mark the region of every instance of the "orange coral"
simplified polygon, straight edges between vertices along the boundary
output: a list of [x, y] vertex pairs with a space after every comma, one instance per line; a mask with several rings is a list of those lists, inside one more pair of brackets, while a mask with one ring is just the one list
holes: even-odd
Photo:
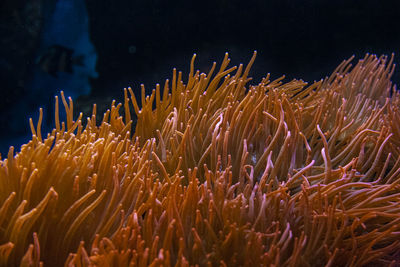
[[[172, 81], [167, 81], [162, 93], [159, 84], [147, 98], [142, 87], [141, 109], [131, 89], [125, 90], [125, 105], [112, 103], [111, 109], [106, 112], [100, 125], [96, 126], [96, 106], [84, 127], [81, 116], [73, 120], [73, 103], [60, 94], [67, 114], [66, 123], [60, 123], [56, 97], [56, 126], [50, 135], [43, 139], [40, 130], [42, 111], [37, 127], [31, 122], [32, 140], [15, 155], [12, 146], [6, 159], [0, 162], [0, 264], [28, 266], [134, 266], [247, 266], [251, 265], [300, 266], [335, 266], [394, 265], [400, 263], [400, 126], [399, 95], [390, 82], [394, 67], [390, 59], [368, 55], [351, 69], [350, 60], [341, 64], [330, 77], [310, 85], [296, 80], [284, 84], [280, 79], [269, 81], [269, 75], [257, 85], [249, 85], [249, 70], [255, 58], [254, 54], [248, 67], [228, 68], [229, 59], [227, 54], [215, 75], [215, 62], [208, 75], [194, 71], [194, 56], [186, 86], [182, 80], [182, 74], [174, 69]], [[137, 124], [132, 138], [130, 104], [137, 115]], [[123, 106], [124, 116], [119, 115]]]

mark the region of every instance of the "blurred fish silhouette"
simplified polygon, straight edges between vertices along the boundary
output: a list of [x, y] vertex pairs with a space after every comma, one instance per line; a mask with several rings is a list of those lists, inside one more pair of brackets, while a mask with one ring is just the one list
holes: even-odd
[[43, 71], [49, 74], [54, 77], [57, 77], [57, 72], [62, 72], [73, 73], [73, 65], [85, 66], [83, 65], [84, 56], [82, 55], [73, 57], [74, 50], [60, 45], [52, 45], [41, 55], [37, 58], [37, 63]]

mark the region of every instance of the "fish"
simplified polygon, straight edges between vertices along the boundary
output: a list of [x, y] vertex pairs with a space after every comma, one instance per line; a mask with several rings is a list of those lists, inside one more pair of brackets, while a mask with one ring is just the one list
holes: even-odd
[[74, 50], [61, 45], [52, 45], [42, 54], [38, 57], [37, 62], [41, 70], [56, 78], [59, 77], [56, 75], [60, 72], [73, 73], [73, 65], [85, 66], [83, 62], [85, 56], [81, 55], [73, 57]]

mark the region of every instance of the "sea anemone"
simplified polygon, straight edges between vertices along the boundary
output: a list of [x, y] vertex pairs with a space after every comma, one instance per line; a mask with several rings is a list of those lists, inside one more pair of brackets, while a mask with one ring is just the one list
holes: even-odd
[[[195, 55], [191, 62], [187, 84], [183, 82], [182, 73], [173, 69], [172, 81], [166, 80], [163, 91], [159, 84], [148, 97], [143, 86], [140, 106], [131, 88], [124, 89], [124, 104], [112, 103], [100, 124], [96, 126], [96, 104], [85, 125], [82, 121], [82, 114], [74, 120], [72, 99], [67, 100], [61, 91], [61, 97], [66, 113], [66, 122], [60, 122], [58, 96], [55, 101], [55, 129], [44, 138], [41, 132], [42, 110], [36, 127], [31, 120], [32, 139], [15, 154], [12, 146], [0, 167], [0, 265], [7, 266], [222, 266], [376, 266], [400, 264], [400, 97], [390, 80], [394, 67], [391, 58], [367, 55], [353, 67], [348, 60], [339, 65], [330, 77], [310, 85], [297, 79], [283, 84], [283, 77], [272, 81], [268, 75], [258, 84], [250, 85], [249, 72], [255, 58], [255, 52], [248, 65], [228, 68], [230, 60], [226, 54], [217, 72], [215, 62], [208, 74], [193, 71]], [[137, 118], [134, 131], [131, 111], [132, 107]]]

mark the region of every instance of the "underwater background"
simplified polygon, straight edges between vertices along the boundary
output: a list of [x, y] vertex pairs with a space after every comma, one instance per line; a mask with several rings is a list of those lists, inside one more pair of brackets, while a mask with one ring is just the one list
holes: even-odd
[[[130, 86], [137, 94], [140, 89], [140, 84], [144, 84], [148, 94], [159, 83], [170, 77], [174, 67], [188, 73], [190, 57], [196, 52], [196, 68], [206, 73], [213, 60], [222, 60], [225, 52], [231, 53], [232, 65], [247, 62], [254, 50], [258, 51], [257, 58], [250, 75], [257, 82], [269, 72], [274, 79], [285, 73], [287, 81], [295, 78], [310, 82], [321, 79], [332, 72], [339, 63], [353, 55], [358, 59], [369, 53], [390, 55], [395, 52], [395, 63], [399, 62], [400, 34], [400, 1], [296, 1], [292, 0], [260, 1], [168, 1], [152, 0], [148, 1], [50, 0], [3, 0], [0, 5], [0, 150], [3, 159], [6, 155], [9, 147], [13, 144], [18, 152], [21, 145], [30, 139], [29, 117], [36, 123], [40, 108], [44, 108], [44, 122], [42, 132], [47, 133], [53, 128], [54, 98], [61, 90], [74, 100], [75, 110], [90, 114], [93, 102], [98, 104], [98, 114], [102, 114], [109, 106], [112, 99], [121, 101], [124, 87]], [[392, 78], [393, 83], [400, 84], [400, 70], [396, 70]]]

